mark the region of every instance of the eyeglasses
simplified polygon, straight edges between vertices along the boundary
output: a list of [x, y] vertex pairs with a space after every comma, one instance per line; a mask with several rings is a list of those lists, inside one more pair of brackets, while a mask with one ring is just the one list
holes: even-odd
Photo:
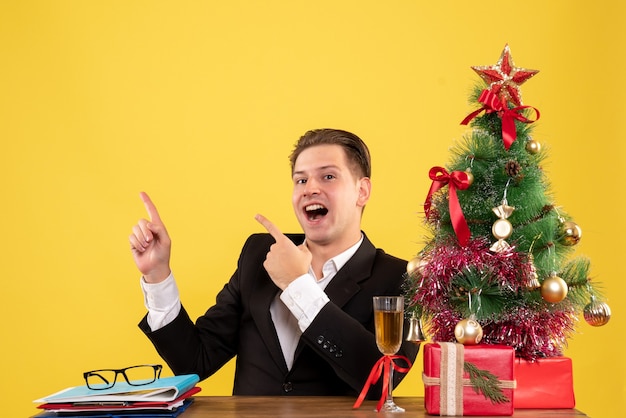
[[84, 378], [89, 389], [96, 390], [101, 390], [110, 388], [115, 385], [118, 374], [121, 374], [129, 385], [136, 386], [147, 385], [157, 380], [160, 376], [163, 365], [138, 365], [120, 369], [103, 369], [90, 371], [83, 373]]

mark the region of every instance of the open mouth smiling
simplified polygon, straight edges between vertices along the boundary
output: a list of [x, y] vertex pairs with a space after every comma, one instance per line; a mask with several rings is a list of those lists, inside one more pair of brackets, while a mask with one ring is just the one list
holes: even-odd
[[324, 205], [318, 204], [312, 204], [305, 207], [305, 213], [309, 221], [313, 221], [318, 220], [323, 217], [328, 213], [328, 209], [323, 206]]

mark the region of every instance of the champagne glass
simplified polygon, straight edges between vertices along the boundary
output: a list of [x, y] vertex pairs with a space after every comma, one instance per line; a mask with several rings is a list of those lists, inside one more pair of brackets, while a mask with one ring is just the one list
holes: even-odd
[[[395, 355], [400, 348], [402, 342], [404, 315], [404, 298], [401, 296], [377, 296], [373, 298], [373, 304], [375, 323], [375, 329], [376, 341], [378, 348], [384, 356], [388, 356]], [[381, 409], [384, 412], [404, 412], [405, 410], [394, 403], [392, 395], [393, 385], [393, 365], [392, 363], [389, 372], [389, 377], [388, 388], [385, 401]]]

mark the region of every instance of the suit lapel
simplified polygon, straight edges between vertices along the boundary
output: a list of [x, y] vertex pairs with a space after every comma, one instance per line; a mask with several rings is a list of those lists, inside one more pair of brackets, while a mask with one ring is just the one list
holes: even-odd
[[255, 302], [250, 304], [252, 316], [262, 338], [273, 359], [281, 370], [287, 374], [287, 368], [274, 324], [271, 318], [270, 307], [271, 303], [279, 292], [279, 288], [272, 282], [264, 268], [260, 266], [258, 274], [258, 283], [254, 293]]
[[[255, 299], [255, 303], [249, 303], [252, 316], [264, 342], [274, 361], [282, 372], [286, 374], [288, 370], [280, 344], [274, 323], [272, 321], [270, 309], [271, 304], [280, 290], [272, 281], [262, 264], [258, 267], [257, 278], [257, 286], [253, 294]], [[304, 234], [286, 234], [297, 246], [304, 241]]]
[[376, 250], [365, 234], [362, 244], [354, 255], [350, 259], [337, 273], [326, 288], [325, 291], [331, 301], [339, 307], [343, 307], [360, 289], [360, 282], [370, 277]]

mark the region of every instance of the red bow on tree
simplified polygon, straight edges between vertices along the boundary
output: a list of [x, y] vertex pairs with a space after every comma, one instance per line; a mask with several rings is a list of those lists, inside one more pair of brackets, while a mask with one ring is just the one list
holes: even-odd
[[442, 167], [432, 167], [429, 172], [429, 176], [432, 181], [431, 186], [424, 204], [426, 218], [429, 218], [430, 214], [433, 194], [447, 184], [449, 189], [449, 209], [451, 221], [458, 240], [461, 246], [467, 246], [470, 236], [470, 231], [462, 211], [458, 198], [456, 190], [465, 190], [470, 186], [468, 175], [465, 171], [455, 171], [450, 174]]
[[[502, 121], [502, 140], [507, 151], [516, 139], [517, 135], [515, 124], [515, 120], [525, 123], [532, 123], [539, 119], [540, 113], [536, 108], [529, 106], [520, 106], [509, 108], [505, 98], [500, 99], [497, 94], [490, 90], [483, 90], [478, 100], [485, 106], [469, 114], [460, 124], [466, 125], [474, 118], [483, 111], [487, 113], [497, 112]], [[531, 108], [536, 112], [536, 120], [529, 119], [520, 113], [521, 110]]]

